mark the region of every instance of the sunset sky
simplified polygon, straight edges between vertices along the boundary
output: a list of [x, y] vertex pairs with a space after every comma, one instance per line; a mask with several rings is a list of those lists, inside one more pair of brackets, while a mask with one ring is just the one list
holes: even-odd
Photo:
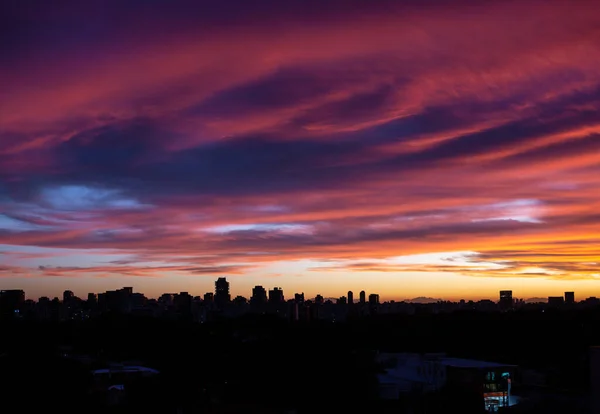
[[0, 289], [25, 289], [27, 297], [58, 296], [67, 288], [80, 295], [128, 286], [153, 298], [164, 292], [188, 291], [196, 296], [213, 290], [216, 277], [226, 276], [234, 294], [249, 296], [253, 285], [282, 286], [287, 298], [295, 292], [339, 297], [349, 290], [379, 293], [382, 300], [424, 296], [449, 299], [497, 298], [499, 289], [513, 289], [515, 298], [544, 297], [574, 290], [577, 300], [600, 293], [600, 7], [588, 0], [419, 1], [297, 0], [121, 0], [87, 1], [9, 0], [0, 4]]

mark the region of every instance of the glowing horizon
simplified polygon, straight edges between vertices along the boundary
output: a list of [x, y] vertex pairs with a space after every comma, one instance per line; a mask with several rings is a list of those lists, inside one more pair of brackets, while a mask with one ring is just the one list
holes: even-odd
[[216, 277], [228, 276], [234, 295], [249, 296], [253, 285], [282, 286], [287, 297], [297, 292], [328, 297], [344, 296], [348, 290], [378, 293], [383, 301], [427, 297], [447, 299], [497, 299], [498, 290], [511, 289], [518, 298], [555, 296], [574, 290], [578, 299], [600, 295], [600, 24], [600, 9], [582, 0], [567, 3], [555, 0], [427, 2], [362, 1], [191, 1], [123, 2], [114, 0], [52, 3], [39, 0], [27, 7], [0, 5], [0, 51], [2, 55], [0, 105], [0, 289], [23, 288], [28, 297], [57, 296], [67, 288], [79, 295], [130, 286], [154, 298], [164, 292], [188, 291], [196, 296], [213, 290]]

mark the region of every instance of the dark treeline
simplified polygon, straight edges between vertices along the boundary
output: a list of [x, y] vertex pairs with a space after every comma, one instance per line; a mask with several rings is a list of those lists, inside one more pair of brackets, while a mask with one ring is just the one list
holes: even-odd
[[158, 376], [135, 385], [128, 394], [129, 402], [120, 408], [126, 412], [193, 412], [200, 407], [207, 412], [226, 401], [229, 407], [260, 406], [265, 413], [268, 407], [294, 408], [301, 412], [322, 412], [352, 408], [373, 402], [376, 394], [376, 352], [446, 352], [453, 356], [481, 359], [518, 365], [523, 369], [535, 369], [547, 375], [549, 386], [577, 393], [586, 393], [588, 385], [588, 347], [600, 343], [600, 311], [548, 312], [518, 312], [500, 313], [458, 312], [450, 314], [386, 315], [341, 323], [316, 322], [308, 323], [291, 323], [272, 317], [247, 315], [237, 319], [224, 319], [205, 324], [112, 314], [85, 321], [54, 322], [29, 320], [7, 320], [1, 322], [0, 365], [4, 404], [14, 400], [21, 412], [58, 409], [62, 412], [109, 412], [88, 391], [92, 385], [91, 370], [107, 366], [111, 362], [133, 361], [160, 371]]

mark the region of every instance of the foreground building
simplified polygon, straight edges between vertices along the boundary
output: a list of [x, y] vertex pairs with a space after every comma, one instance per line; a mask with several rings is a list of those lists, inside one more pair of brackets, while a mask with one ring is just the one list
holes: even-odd
[[404, 398], [417, 395], [433, 395], [437, 393], [445, 392], [450, 395], [467, 395], [472, 396], [471, 402], [488, 412], [496, 412], [499, 408], [512, 406], [518, 402], [518, 398], [510, 393], [513, 379], [517, 366], [474, 360], [448, 357], [444, 354], [418, 354], [403, 353], [399, 354], [378, 354], [379, 363], [384, 367], [384, 372], [378, 375], [380, 398], [391, 400]]

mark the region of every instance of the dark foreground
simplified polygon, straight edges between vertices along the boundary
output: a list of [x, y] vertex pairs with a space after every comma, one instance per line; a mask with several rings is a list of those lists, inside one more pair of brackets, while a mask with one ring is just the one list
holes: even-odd
[[[112, 314], [81, 322], [58, 322], [27, 320], [5, 320], [1, 322], [0, 362], [2, 407], [22, 413], [56, 412], [67, 413], [230, 413], [409, 412], [478, 412], [480, 406], [468, 404], [470, 396], [450, 395], [442, 390], [435, 395], [415, 397], [413, 403], [380, 400], [377, 379], [381, 368], [376, 362], [376, 352], [446, 352], [450, 355], [519, 365], [519, 373], [535, 372], [540, 379], [533, 385], [525, 374], [515, 377], [514, 390], [528, 396], [529, 402], [507, 412], [550, 413], [567, 411], [573, 414], [588, 412], [589, 378], [589, 346], [600, 343], [600, 314], [596, 309], [576, 312], [498, 313], [467, 312], [439, 315], [383, 316], [342, 323], [316, 322], [306, 324], [250, 315], [235, 320], [219, 320], [206, 324]], [[127, 394], [109, 390], [91, 372], [115, 363], [149, 367], [160, 373], [134, 380], [123, 379]]]

